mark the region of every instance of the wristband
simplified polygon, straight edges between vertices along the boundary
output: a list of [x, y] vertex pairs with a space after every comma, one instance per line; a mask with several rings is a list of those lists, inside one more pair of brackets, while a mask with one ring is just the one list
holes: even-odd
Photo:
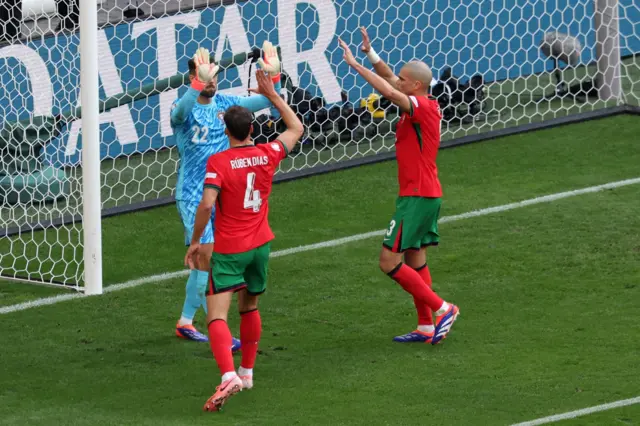
[[[278, 74], [274, 76], [270, 74], [271, 79], [274, 84], [276, 84], [281, 81], [281, 74], [279, 71]], [[270, 64], [267, 57], [265, 55], [262, 59], [264, 63], [265, 64], [270, 65]]]
[[372, 46], [369, 51], [366, 55], [371, 63], [374, 64], [378, 63], [381, 59], [380, 58], [373, 48]]
[[201, 81], [196, 77], [191, 82], [191, 88], [192, 88], [200, 92], [205, 88], [206, 85], [207, 84]]

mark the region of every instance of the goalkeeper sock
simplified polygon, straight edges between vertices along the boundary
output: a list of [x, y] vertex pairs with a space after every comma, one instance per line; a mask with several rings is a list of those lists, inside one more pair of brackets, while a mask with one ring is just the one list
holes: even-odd
[[417, 300], [425, 304], [434, 311], [438, 310], [443, 304], [443, 300], [429, 288], [418, 273], [404, 263], [400, 263], [395, 269], [388, 274], [392, 279], [402, 286], [404, 290], [411, 294]]
[[200, 303], [206, 313], [207, 313], [206, 294], [206, 290], [208, 286], [209, 272], [205, 271], [197, 270], [196, 273], [196, 281], [198, 289], [205, 289], [204, 292], [200, 292], [199, 295]]
[[199, 92], [200, 92], [205, 89], [206, 83], [200, 80], [196, 77], [191, 82], [191, 87]]
[[208, 324], [209, 340], [212, 353], [222, 375], [231, 372], [235, 372], [234, 362], [231, 349], [232, 343], [232, 336], [226, 321], [222, 319], [215, 319]]
[[198, 294], [197, 285], [197, 275], [198, 271], [194, 270], [191, 270], [186, 286], [185, 291], [186, 292], [185, 299], [183, 306], [182, 314], [179, 325], [186, 325], [191, 324], [197, 310], [201, 305], [201, 299]]
[[[426, 327], [431, 326], [433, 329], [433, 317], [432, 310], [424, 303], [414, 297], [414, 302], [416, 309], [418, 317], [418, 330], [423, 331], [429, 331], [429, 328], [421, 329], [420, 327]], [[427, 263], [421, 267], [414, 270], [420, 275], [420, 276], [425, 283], [429, 288], [432, 288], [432, 282], [430, 272]]]
[[240, 335], [242, 354], [241, 367], [245, 369], [251, 369], [254, 367], [261, 335], [261, 318], [258, 310], [257, 309], [241, 313], [240, 331]]

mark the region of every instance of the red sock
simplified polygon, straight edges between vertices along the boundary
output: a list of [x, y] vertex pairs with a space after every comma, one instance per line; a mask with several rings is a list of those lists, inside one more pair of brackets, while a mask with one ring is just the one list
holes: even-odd
[[261, 318], [258, 309], [247, 312], [241, 314], [240, 331], [241, 348], [242, 352], [241, 367], [248, 369], [253, 369], [257, 355], [259, 341], [261, 336]]
[[[434, 325], [432, 311], [424, 302], [422, 302], [414, 296], [414, 302], [416, 309], [418, 317], [418, 325]], [[422, 267], [415, 269], [425, 283], [430, 289], [432, 286], [431, 276], [427, 264], [422, 266]]]
[[388, 274], [395, 281], [402, 286], [404, 290], [411, 294], [414, 298], [428, 306], [431, 310], [436, 311], [442, 306], [443, 300], [435, 294], [423, 280], [418, 272], [401, 262], [395, 269]]
[[231, 349], [232, 345], [232, 335], [225, 320], [219, 319], [211, 321], [208, 325], [209, 337], [210, 345], [213, 355], [222, 375], [226, 373], [235, 371], [235, 368]]

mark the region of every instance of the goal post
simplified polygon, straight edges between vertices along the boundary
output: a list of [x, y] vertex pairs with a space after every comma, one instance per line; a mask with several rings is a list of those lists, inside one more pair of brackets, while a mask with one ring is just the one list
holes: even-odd
[[80, 9], [80, 63], [81, 103], [83, 107], [82, 124], [83, 151], [82, 156], [82, 192], [83, 196], [82, 207], [84, 279], [84, 292], [88, 295], [102, 294], [102, 243], [101, 208], [100, 151], [99, 91], [99, 64], [97, 8], [95, 1], [86, 1]]
[[621, 74], [620, 41], [619, 22], [619, 7], [618, 0], [594, 0], [595, 6], [595, 13], [594, 20], [596, 31], [596, 45], [597, 67], [598, 70], [596, 79], [599, 90], [600, 99], [607, 101], [613, 99], [618, 101], [622, 101]]
[[[442, 144], [482, 137], [485, 133], [608, 111], [613, 107], [640, 104], [640, 5], [635, 0], [520, 0], [498, 2], [489, 0], [276, 0], [258, 0], [214, 3], [196, 0], [195, 7], [184, 7], [176, 0], [141, 2], [140, 11], [124, 10], [117, 2], [89, 1], [80, 8], [79, 30], [59, 28], [60, 17], [36, 0], [22, 3], [38, 10], [23, 10], [20, 39], [3, 40], [3, 22], [0, 27], [0, 278], [47, 283], [98, 295], [102, 290], [102, 261], [106, 267], [114, 254], [103, 246], [101, 217], [107, 212], [128, 211], [171, 200], [175, 192], [179, 155], [169, 118], [171, 103], [186, 91], [188, 61], [199, 46], [207, 47], [220, 67], [219, 93], [247, 96], [247, 87], [255, 82], [251, 53], [267, 39], [279, 47], [284, 70], [283, 95], [305, 123], [304, 140], [278, 168], [279, 178], [393, 156], [397, 110], [345, 65], [336, 38], [346, 40], [361, 63], [370, 64], [359, 49], [361, 25], [367, 28], [376, 52], [398, 73], [402, 64], [413, 59], [427, 62], [435, 73], [431, 93], [437, 98], [443, 113]], [[255, 114], [253, 137], [258, 144], [274, 139], [282, 129], [282, 122], [267, 109]], [[542, 45], [546, 39], [560, 42], [560, 56]], [[178, 233], [182, 226], [176, 213], [175, 224]]]

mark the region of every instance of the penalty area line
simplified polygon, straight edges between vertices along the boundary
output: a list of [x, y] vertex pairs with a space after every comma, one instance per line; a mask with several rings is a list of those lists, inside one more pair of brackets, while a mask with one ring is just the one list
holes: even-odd
[[[537, 197], [513, 203], [476, 210], [456, 215], [442, 217], [438, 223], [445, 223], [503, 212], [538, 204], [548, 203], [562, 199], [636, 184], [640, 184], [640, 177], [594, 186]], [[344, 245], [353, 242], [384, 235], [386, 230], [384, 229], [313, 244], [289, 248], [272, 252], [270, 257], [275, 258], [315, 250]], [[156, 283], [187, 276], [190, 270], [181, 270], [175, 272], [159, 274], [141, 278], [105, 287], [102, 293], [109, 293], [152, 283]], [[91, 297], [80, 293], [75, 294], [68, 294], [44, 298], [8, 306], [0, 307], [0, 315], [26, 310], [32, 308], [50, 305], [70, 300]]]

